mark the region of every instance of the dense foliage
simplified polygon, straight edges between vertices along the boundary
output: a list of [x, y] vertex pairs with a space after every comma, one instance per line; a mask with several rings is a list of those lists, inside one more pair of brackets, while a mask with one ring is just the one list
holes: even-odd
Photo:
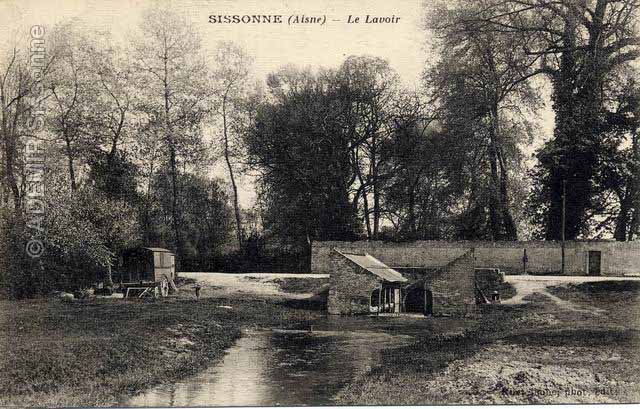
[[[621, 241], [637, 239], [640, 229], [640, 87], [637, 78], [639, 0], [479, 0], [475, 1], [438, 1], [427, 4], [425, 26], [432, 45], [422, 80], [416, 90], [403, 82], [388, 61], [374, 56], [348, 56], [337, 67], [312, 69], [284, 66], [260, 81], [253, 81], [250, 55], [234, 43], [220, 43], [215, 53], [205, 54], [195, 27], [177, 13], [160, 9], [145, 11], [137, 33], [117, 43], [107, 33], [77, 30], [78, 25], [65, 21], [46, 34], [47, 51], [35, 59], [19, 41], [0, 58], [0, 232], [0, 269], [3, 288], [20, 297], [107, 279], [125, 247], [141, 245], [171, 248], [177, 255], [178, 269], [240, 271], [307, 270], [311, 243], [320, 240], [486, 240], [614, 238]], [[553, 130], [544, 135], [539, 118], [546, 104], [554, 112]], [[28, 242], [34, 238], [44, 245], [43, 257], [29, 257]], [[246, 186], [257, 191], [255, 204], [245, 204]]]

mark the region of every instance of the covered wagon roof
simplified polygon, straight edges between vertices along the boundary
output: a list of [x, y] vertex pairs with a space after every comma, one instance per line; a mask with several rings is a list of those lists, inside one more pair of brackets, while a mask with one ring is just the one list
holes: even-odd
[[169, 253], [173, 254], [174, 253], [170, 250], [164, 248], [154, 247], [147, 247], [141, 246], [139, 247], [133, 247], [129, 248], [124, 251], [125, 254], [135, 254], [151, 252], [156, 253]]
[[352, 253], [337, 251], [342, 255], [360, 267], [388, 282], [407, 282], [408, 280], [399, 272], [393, 269], [367, 253]]
[[142, 247], [149, 250], [150, 250], [154, 252], [167, 252], [172, 253], [172, 251], [164, 248], [154, 247]]

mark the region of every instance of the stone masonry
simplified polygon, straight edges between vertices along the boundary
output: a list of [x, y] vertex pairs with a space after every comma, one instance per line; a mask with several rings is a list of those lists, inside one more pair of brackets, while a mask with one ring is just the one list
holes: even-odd
[[463, 317], [473, 315], [476, 311], [474, 265], [474, 251], [468, 251], [463, 255], [450, 263], [440, 270], [426, 275], [425, 280], [425, 287], [432, 292], [433, 298], [433, 316], [448, 316]]
[[[442, 268], [419, 276], [415, 276], [412, 282], [432, 292], [433, 316], [446, 316], [465, 317], [475, 313], [474, 257], [472, 249], [468, 251]], [[328, 255], [328, 265], [330, 277], [330, 286], [328, 298], [328, 312], [332, 314], [353, 315], [370, 313], [370, 299], [372, 292], [383, 284], [383, 280], [350, 260], [334, 248]], [[413, 283], [401, 283], [400, 288], [406, 288]]]
[[381, 279], [362, 268], [345, 257], [336, 251], [332, 251], [329, 255], [329, 263], [331, 271], [330, 286], [327, 305], [329, 314], [369, 314], [370, 295], [373, 290], [380, 287], [381, 283]]
[[[561, 245], [557, 242], [466, 242], [420, 241], [400, 243], [370, 242], [360, 241], [358, 242], [314, 242], [312, 250], [311, 272], [328, 274], [331, 270], [329, 263], [329, 254], [333, 248], [349, 251], [367, 252], [392, 268], [415, 267], [429, 269], [439, 269], [465, 254], [469, 249], [475, 248], [476, 268], [497, 268], [508, 274], [518, 274], [523, 272], [524, 268], [523, 258], [525, 249], [528, 257], [527, 268], [528, 273], [557, 274], [561, 273]], [[585, 275], [589, 273], [589, 252], [599, 252], [601, 256], [601, 275], [605, 276], [640, 275], [640, 242], [582, 241], [571, 241], [566, 243], [566, 275]]]

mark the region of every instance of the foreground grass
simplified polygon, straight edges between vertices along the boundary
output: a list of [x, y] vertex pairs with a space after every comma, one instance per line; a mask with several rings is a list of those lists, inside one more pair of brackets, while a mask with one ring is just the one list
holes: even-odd
[[279, 286], [282, 291], [289, 293], [318, 293], [328, 288], [329, 280], [328, 278], [309, 278], [290, 277], [286, 278], [277, 278], [270, 281]]
[[222, 355], [246, 327], [296, 327], [319, 313], [291, 309], [265, 300], [225, 300], [203, 299], [199, 301], [179, 298], [154, 301], [95, 300], [86, 302], [64, 303], [57, 300], [35, 300], [12, 302], [0, 302], [0, 339], [4, 354], [0, 362], [0, 405], [39, 406], [91, 406], [114, 405], [124, 396], [133, 394], [154, 385], [178, 379], [197, 371]]
[[640, 400], [640, 300], [640, 286], [633, 284], [592, 283], [587, 285], [551, 288], [551, 293], [572, 303], [568, 306], [560, 307], [545, 296], [536, 297], [535, 302], [518, 306], [492, 306], [468, 332], [447, 340], [427, 334], [416, 345], [387, 351], [383, 357], [383, 364], [357, 380], [342, 391], [337, 400], [339, 404], [444, 404], [550, 403], [636, 402]]

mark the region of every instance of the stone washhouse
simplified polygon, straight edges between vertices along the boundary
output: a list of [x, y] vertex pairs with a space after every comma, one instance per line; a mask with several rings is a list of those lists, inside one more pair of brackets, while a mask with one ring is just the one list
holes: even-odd
[[[502, 279], [502, 274], [562, 274], [562, 244], [554, 242], [452, 242], [422, 241], [405, 243], [359, 242], [315, 242], [312, 249], [311, 272], [330, 275], [330, 286], [327, 306], [329, 314], [381, 314], [418, 313], [427, 315], [464, 317], [477, 313], [477, 301], [481, 301], [496, 289]], [[565, 242], [565, 275], [594, 275], [627, 276], [640, 275], [640, 243], [599, 241], [583, 242]]]

